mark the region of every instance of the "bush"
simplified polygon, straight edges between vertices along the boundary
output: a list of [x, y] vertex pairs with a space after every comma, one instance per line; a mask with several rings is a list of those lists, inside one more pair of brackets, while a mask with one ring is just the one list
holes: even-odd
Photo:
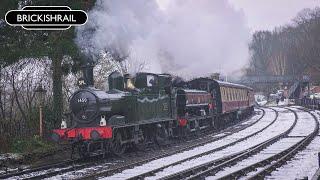
[[37, 135], [27, 139], [23, 138], [24, 139], [20, 138], [14, 139], [12, 142], [11, 148], [11, 152], [20, 153], [36, 153], [47, 152], [52, 150], [56, 148], [55, 147], [53, 144], [42, 139]]

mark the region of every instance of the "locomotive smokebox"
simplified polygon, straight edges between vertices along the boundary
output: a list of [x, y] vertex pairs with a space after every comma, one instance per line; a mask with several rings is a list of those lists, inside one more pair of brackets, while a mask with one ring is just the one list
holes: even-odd
[[85, 80], [87, 86], [92, 86], [94, 85], [93, 72], [94, 65], [89, 63], [85, 64], [87, 65], [82, 66], [84, 80]]

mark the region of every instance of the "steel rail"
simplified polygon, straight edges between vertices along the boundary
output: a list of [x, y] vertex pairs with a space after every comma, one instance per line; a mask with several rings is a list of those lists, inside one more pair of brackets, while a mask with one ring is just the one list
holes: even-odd
[[[196, 179], [206, 177], [206, 176], [214, 174], [218, 172], [224, 168], [236, 163], [259, 152], [267, 147], [272, 144], [276, 142], [282, 138], [288, 135], [296, 125], [298, 118], [297, 114], [293, 110], [287, 109], [294, 113], [295, 117], [295, 121], [294, 122], [289, 129], [282, 133], [267, 141], [263, 142], [244, 153], [236, 157], [217, 165], [212, 167], [206, 166], [204, 164], [203, 169], [206, 169], [202, 171], [198, 168], [201, 171], [195, 171], [194, 169], [194, 175], [186, 178], [189, 179]], [[266, 163], [270, 162], [268, 161], [265, 162], [261, 161], [252, 165], [241, 169], [235, 172], [229, 174], [218, 179], [235, 179], [240, 176], [241, 176], [251, 169], [255, 169], [259, 164], [259, 166], [265, 163]], [[268, 160], [272, 160], [271, 156]], [[171, 178], [163, 178], [166, 179], [173, 179]]]
[[298, 108], [295, 109], [299, 109], [309, 113], [314, 119], [316, 123], [316, 125], [313, 132], [294, 145], [295, 146], [285, 151], [281, 152], [281, 157], [274, 161], [269, 165], [260, 170], [256, 173], [248, 178], [249, 179], [261, 179], [265, 177], [265, 176], [269, 174], [278, 167], [279, 167], [292, 157], [298, 152], [306, 147], [314, 138], [319, 132], [319, 122], [316, 116], [309, 111], [309, 110]]
[[[234, 172], [220, 178], [218, 179], [236, 179], [242, 176], [248, 172], [255, 170], [257, 167], [266, 166], [263, 170], [257, 171], [259, 172], [254, 175], [248, 178], [251, 179], [262, 179], [265, 175], [269, 173], [275, 168], [281, 164], [285, 162], [285, 160], [294, 155], [300, 149], [304, 147], [318, 134], [319, 126], [317, 119], [315, 119], [316, 121], [316, 125], [314, 131], [309, 135], [304, 138], [294, 145], [287, 149], [268, 158], [258, 162]], [[193, 179], [207, 176], [216, 172], [218, 172], [214, 170], [219, 170], [214, 167], [213, 168], [209, 168], [205, 171], [199, 173], [193, 176], [188, 178], [189, 179]], [[298, 118], [297, 114], [295, 111], [288, 109], [293, 112], [294, 112], [296, 119]], [[232, 164], [236, 163], [237, 161], [234, 162], [234, 163], [230, 163]], [[275, 162], [272, 161], [277, 161]]]
[[[183, 163], [184, 162], [200, 157], [206, 155], [216, 152], [231, 146], [247, 139], [263, 131], [269, 127], [276, 122], [278, 116], [278, 112], [273, 109], [272, 109], [276, 114], [276, 116], [272, 122], [260, 130], [250, 134], [233, 142], [217, 148], [212, 149], [208, 151], [201, 153], [198, 154], [185, 159], [181, 160], [175, 162], [149, 171], [138, 175], [133, 177], [129, 178], [129, 180], [133, 180], [142, 179], [146, 177], [146, 176], [150, 176], [168, 167]], [[239, 154], [234, 154], [229, 157], [217, 160], [219, 161], [217, 162], [223, 161], [227, 159], [231, 158], [238, 155]]]
[[[225, 148], [233, 145], [241, 141], [245, 140], [250, 137], [255, 135], [261, 131], [262, 131], [273, 124], [276, 120], [278, 115], [278, 112], [272, 109], [275, 113], [276, 116], [274, 120], [265, 127], [261, 129], [260, 130], [250, 134], [245, 137], [239, 139], [231, 143], [225, 145], [218, 148], [212, 149], [208, 151], [201, 153], [195, 155], [188, 158], [182, 159], [184, 160], [177, 161], [173, 163], [151, 170], [145, 173], [140, 174], [128, 179], [141, 179], [147, 176], [149, 176], [161, 170], [170, 166], [178, 164], [195, 158], [200, 157], [207, 154], [213, 153], [213, 152], [221, 150]], [[265, 113], [261, 116], [259, 120], [263, 119], [264, 116], [265, 118]], [[196, 147], [200, 145], [198, 145], [193, 146]], [[221, 139], [225, 137], [225, 136], [221, 138], [219, 139]], [[124, 168], [127, 169], [129, 168]], [[116, 171], [119, 172], [121, 171]], [[158, 157], [157, 159], [159, 159]], [[139, 163], [138, 165], [140, 165]], [[135, 166], [137, 166], [136, 164]], [[122, 168], [121, 170], [123, 170]]]
[[[160, 178], [161, 180], [176, 179], [182, 179], [186, 178], [187, 179], [196, 179], [204, 177], [206, 173], [212, 173], [212, 171], [218, 171], [222, 169], [230, 164], [232, 164], [251, 155], [252, 154], [262, 150], [263, 149], [267, 146], [271, 144], [275, 141], [277, 141], [277, 139], [269, 139], [271, 140], [266, 141], [255, 146], [249, 149], [244, 150], [240, 152], [224, 157], [196, 166], [189, 169], [184, 170], [174, 174]], [[198, 171], [202, 172], [195, 175], [193, 174], [196, 172], [200, 172]], [[214, 169], [210, 169], [209, 167], [214, 167]]]
[[[154, 160], [179, 153], [193, 148], [217, 141], [226, 137], [230, 136], [235, 133], [239, 132], [247, 128], [252, 126], [260, 121], [264, 118], [266, 113], [264, 109], [263, 109], [257, 108], [261, 110], [262, 110], [262, 115], [253, 123], [243, 128], [237, 129], [236, 131], [232, 131], [232, 133], [228, 134], [212, 139], [198, 143], [196, 143], [178, 150], [172, 152], [166, 153], [159, 155], [154, 156], [150, 158], [145, 159], [135, 162], [131, 163], [118, 167], [117, 167], [103, 171], [96, 173], [88, 175], [78, 178], [79, 179], [92, 179], [100, 177], [109, 176], [113, 174], [118, 173], [126, 169], [128, 169], [151, 161]], [[231, 127], [230, 127], [218, 133], [215, 135], [227, 132], [229, 131]]]
[[[59, 174], [68, 172], [80, 169], [87, 167], [89, 167], [96, 164], [98, 162], [94, 162], [82, 164], [76, 164], [79, 163], [83, 163], [84, 161], [85, 160], [79, 158], [74, 160], [70, 159], [65, 161], [45, 165], [31, 168], [16, 172], [11, 172], [6, 174], [2, 174], [0, 175], [0, 179], [5, 179], [7, 178], [20, 176], [43, 171], [55, 168], [60, 168], [65, 167], [65, 168], [54, 171], [44, 173], [44, 174], [35, 175], [28, 177], [24, 178], [27, 179], [40, 179], [54, 176]], [[231, 134], [227, 134], [210, 140], [189, 146], [179, 150], [179, 152], [184, 151], [188, 149], [218, 140], [230, 135], [232, 135]], [[258, 108], [262, 111], [262, 115], [254, 122], [249, 125], [242, 128], [238, 129], [234, 132], [232, 134], [240, 131], [251, 126], [255, 124], [263, 118], [265, 114], [265, 110]], [[171, 155], [178, 152], [178, 151], [166, 154], [162, 154], [161, 156], [150, 158], [146, 160], [137, 162], [137, 163], [141, 164], [152, 160], [170, 155]], [[231, 130], [235, 125], [234, 125], [212, 135], [216, 135], [218, 134], [227, 132]], [[112, 170], [108, 170], [109, 174], [111, 172], [116, 172], [116, 168]], [[130, 165], [126, 165], [126, 166], [121, 168], [126, 168]], [[249, 120], [249, 119], [245, 121], [243, 122], [245, 122]], [[133, 163], [132, 166], [134, 166]], [[66, 167], [69, 166], [71, 167]]]

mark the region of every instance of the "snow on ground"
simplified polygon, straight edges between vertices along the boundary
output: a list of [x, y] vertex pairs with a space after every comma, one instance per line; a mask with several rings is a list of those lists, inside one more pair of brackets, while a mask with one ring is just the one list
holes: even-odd
[[[69, 179], [76, 178], [84, 174], [89, 173], [95, 171], [102, 171], [107, 170], [110, 164], [101, 164], [103, 165], [94, 166], [87, 168], [71, 172], [60, 175], [55, 176], [48, 179]], [[248, 120], [237, 125], [235, 126], [241, 126], [251, 124], [257, 121], [262, 115], [262, 111], [258, 109], [255, 109], [256, 115], [255, 115], [251, 118]], [[224, 133], [219, 133], [212, 136], [213, 138], [217, 138], [228, 134], [226, 133], [222, 132]], [[266, 114], [267, 112], [272, 110], [266, 109]], [[170, 159], [174, 161], [174, 157]], [[263, 122], [264, 124], [267, 122]], [[182, 156], [180, 158], [184, 156], [182, 154]], [[257, 124], [259, 123], [258, 121]], [[262, 125], [257, 125], [260, 126]]]
[[[294, 117], [293, 113], [280, 113], [277, 121], [269, 127], [263, 131], [254, 136], [249, 138], [234, 145], [226, 148], [217, 152], [194, 159], [180, 164], [179, 165], [171, 166], [158, 173], [154, 176], [150, 177], [150, 179], [158, 179], [174, 173], [177, 172], [182, 171], [191, 167], [193, 167], [216, 159], [234, 154], [245, 150], [250, 148], [271, 138], [287, 130], [292, 125], [294, 121]], [[283, 112], [282, 108], [281, 111]]]
[[[314, 121], [312, 116], [308, 113], [300, 110], [298, 110], [298, 121], [296, 125], [290, 133], [288, 138], [284, 138], [273, 144], [268, 147], [259, 153], [242, 161], [231, 167], [228, 167], [218, 173], [214, 176], [209, 177], [206, 179], [217, 179], [222, 177], [226, 175], [259, 162], [270, 157], [275, 154], [285, 150], [301, 140], [304, 137], [298, 137], [292, 138], [292, 136], [306, 136], [312, 133], [316, 125]], [[300, 168], [298, 162], [295, 167], [299, 167], [291, 169], [295, 166], [290, 165], [289, 166], [288, 170], [284, 170], [282, 176], [280, 175], [276, 176], [275, 179], [294, 179], [297, 177], [296, 175], [302, 172], [309, 172], [305, 167]], [[290, 178], [286, 178], [289, 170], [296, 172], [290, 174]], [[244, 179], [249, 176], [254, 174], [256, 172], [251, 172], [244, 177]], [[310, 173], [311, 177], [317, 169], [313, 167], [313, 173]], [[314, 166], [314, 163], [311, 163], [311, 167]], [[295, 169], [299, 169], [301, 171], [293, 170]], [[313, 154], [317, 156], [317, 152]], [[320, 144], [318, 141], [317, 145]], [[301, 178], [304, 176], [300, 176]]]
[[3, 154], [0, 154], [0, 161], [13, 160], [20, 160], [22, 157], [22, 155], [15, 153], [7, 153]]
[[95, 172], [104, 171], [108, 170], [110, 165], [115, 164], [113, 163], [104, 163], [97, 166], [90, 167], [75, 171], [70, 172], [63, 174], [48, 178], [46, 178], [46, 180], [50, 180], [50, 179], [54, 180], [61, 179], [61, 180], [68, 179], [75, 179], [87, 174], [91, 172]]
[[26, 174], [19, 176], [15, 176], [7, 179], [10, 180], [25, 179], [32, 178], [34, 176], [46, 174], [48, 172], [57, 171], [70, 168], [71, 167], [66, 167], [64, 168], [56, 168], [48, 170], [44, 170], [40, 172], [36, 172], [28, 174]]
[[271, 176], [268, 176], [264, 179], [302, 179], [307, 176], [310, 180], [315, 173], [318, 168], [318, 156], [317, 154], [320, 150], [320, 138], [318, 135], [312, 142], [311, 140], [311, 144], [307, 146], [305, 150], [302, 151], [295, 155], [293, 159], [287, 162], [287, 163], [271, 173]]
[[289, 99], [284, 99], [284, 101], [279, 101], [278, 106], [287, 106], [289, 103]]
[[[298, 121], [294, 129], [288, 134], [292, 137], [285, 138], [284, 138], [268, 147], [261, 152], [249, 158], [242, 161], [231, 167], [224, 169], [224, 171], [218, 173], [214, 176], [210, 177], [206, 179], [215, 179], [220, 178], [226, 175], [258, 162], [263, 160], [292, 146], [304, 137], [299, 137], [291, 138], [294, 136], [306, 136], [312, 133], [316, 125], [314, 121], [312, 116], [308, 113], [300, 110], [298, 110]], [[273, 179], [295, 179], [299, 173], [304, 172], [309, 172], [305, 167], [300, 168], [301, 165], [297, 164], [296, 165], [300, 171], [292, 169], [296, 173], [289, 173], [290, 177], [287, 176], [289, 171], [294, 166], [290, 165], [288, 169], [284, 170], [282, 175], [278, 175]], [[252, 172], [248, 174], [242, 179], [245, 179], [251, 175], [252, 175], [256, 172]], [[316, 170], [313, 166], [313, 173], [310, 173], [311, 177]], [[258, 168], [257, 171], [262, 168]], [[295, 108], [291, 108], [295, 110]], [[300, 176], [301, 178], [304, 176]]]
[[225, 168], [224, 170], [219, 172], [213, 176], [212, 176], [205, 178], [209, 180], [212, 179], [217, 179], [222, 177], [239, 170], [252, 165], [266, 159], [291, 147], [302, 139], [303, 138], [284, 138], [269, 146], [265, 149], [263, 150], [259, 153], [255, 155], [237, 163], [236, 165], [229, 167]]
[[258, 102], [257, 101], [258, 105], [263, 106], [264, 106], [269, 102], [265, 100], [262, 101]]
[[262, 106], [266, 105], [268, 101], [267, 102], [267, 98], [263, 95], [260, 95], [258, 94], [254, 96], [255, 98], [255, 100], [258, 105]]
[[[315, 136], [317, 137], [313, 140], [311, 142], [304, 150], [298, 153], [294, 156], [294, 158], [289, 161], [284, 165], [272, 172], [271, 175], [266, 177], [265, 179], [302, 179], [306, 177], [308, 177], [308, 179], [311, 179], [319, 167], [318, 162], [318, 152], [320, 152], [320, 136]], [[319, 122], [320, 117], [319, 115], [320, 111], [313, 111], [312, 113], [317, 117]], [[296, 106], [294, 107], [298, 107], [300, 106]]]
[[290, 108], [296, 111], [298, 116], [298, 120], [295, 128], [290, 132], [288, 136], [306, 136], [312, 133], [313, 132], [316, 125], [315, 121], [314, 120], [312, 115], [307, 112], [294, 108]]
[[[174, 162], [185, 159], [204, 152], [229, 144], [260, 130], [270, 124], [274, 120], [275, 116], [275, 112], [269, 109], [265, 109], [267, 115], [260, 121], [254, 125], [243, 130], [239, 132], [226, 137], [222, 139], [187, 151], [163, 158], [155, 160], [132, 169], [125, 170], [122, 172], [106, 178], [106, 179], [119, 178], [129, 178], [134, 176], [163, 166], [168, 165]], [[290, 126], [293, 122], [294, 118], [293, 113], [280, 113], [279, 120], [282, 124], [280, 127], [279, 122], [269, 127], [267, 133], [263, 133], [263, 135], [259, 135], [260, 139], [256, 137], [254, 139], [257, 141], [253, 141], [253, 139], [244, 141], [218, 152], [207, 155], [181, 164], [174, 167], [165, 168], [164, 171], [158, 173], [151, 178], [153, 179], [165, 176], [173, 173], [178, 170], [180, 171], [189, 167], [204, 163], [210, 160], [214, 159], [235, 153], [250, 147], [252, 145], [264, 141], [268, 139], [269, 135], [276, 133], [282, 132]], [[286, 111], [288, 110], [278, 109], [282, 111]]]
[[[0, 154], [0, 174], [8, 173], [9, 172], [16, 171], [17, 169], [18, 168], [11, 169], [13, 168], [6, 168], [5, 165], [7, 161], [18, 161], [22, 159], [24, 157], [20, 154], [14, 153], [7, 153], [3, 154]], [[25, 167], [23, 168], [28, 168], [26, 167]]]

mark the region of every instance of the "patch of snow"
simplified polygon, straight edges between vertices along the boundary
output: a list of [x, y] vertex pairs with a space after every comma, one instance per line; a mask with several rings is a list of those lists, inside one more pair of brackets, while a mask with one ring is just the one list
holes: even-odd
[[250, 166], [254, 164], [262, 161], [270, 157], [287, 149], [291, 147], [302, 139], [303, 138], [284, 138], [269, 146], [265, 149], [263, 150], [259, 153], [246, 159], [241, 161], [234, 165], [230, 167], [227, 167], [213, 176], [212, 176], [205, 178], [209, 180], [212, 179], [217, 179], [244, 168]]
[[289, 105], [289, 99], [284, 99], [284, 101], [279, 101], [278, 105], [281, 106], [285, 106]]
[[215, 152], [211, 154], [187, 161], [177, 165], [169, 167], [151, 177], [145, 179], [158, 179], [169, 175], [174, 173], [179, 172], [192, 167], [203, 164], [207, 162], [237, 153], [250, 148], [267, 140], [272, 138], [289, 129], [289, 127], [293, 124], [294, 120], [294, 116], [293, 113], [280, 113], [277, 121], [269, 127], [263, 131], [252, 137], [251, 137], [232, 146], [230, 146], [225, 149]]
[[[262, 129], [268, 125], [274, 120], [275, 116], [275, 112], [269, 109], [263, 109], [266, 111], [266, 115], [260, 121], [253, 125], [243, 130], [226, 137], [220, 140], [186, 151], [170, 156], [152, 161], [148, 163], [129, 169], [125, 170], [122, 172], [106, 178], [106, 179], [119, 178], [129, 178], [145, 172], [147, 172], [153, 169], [168, 165], [174, 162], [188, 158], [201, 153], [227, 145]], [[250, 138], [235, 145], [214, 153], [191, 160], [178, 165], [167, 168], [163, 171], [156, 174], [156, 176], [150, 177], [153, 179], [162, 177], [187, 168], [201, 164], [213, 159], [218, 158], [235, 153], [253, 146], [270, 138], [270, 136], [274, 136], [286, 130], [293, 123], [294, 117], [293, 113], [280, 113], [277, 121], [262, 133], [257, 133], [260, 134]], [[284, 112], [288, 111], [281, 108], [278, 108], [279, 111]]]
[[313, 132], [316, 125], [316, 124], [313, 118], [309, 113], [295, 108], [290, 108], [297, 112], [298, 120], [296, 125], [288, 135], [289, 136], [306, 136], [312, 133]]
[[[320, 136], [315, 136], [317, 137], [313, 140], [311, 142], [304, 150], [296, 154], [293, 159], [292, 159], [282, 166], [273, 171], [270, 176], [265, 177], [265, 179], [303, 179], [306, 177], [310, 180], [319, 167], [318, 162], [318, 152], [320, 152]], [[313, 114], [317, 117], [319, 122], [320, 122], [320, 111], [316, 110], [311, 112]], [[296, 107], [301, 107], [299, 106], [293, 106]]]
[[[87, 168], [67, 173], [61, 175], [55, 176], [49, 179], [60, 179], [81, 177], [84, 174], [94, 171], [103, 171], [108, 169], [108, 165], [102, 165], [101, 169], [100, 167], [99, 169], [100, 165], [98, 166], [94, 166]], [[258, 109], [255, 109], [255, 115], [250, 118], [249, 120], [242, 122], [237, 125], [233, 126], [236, 127], [240, 127], [246, 125], [251, 124], [257, 121], [262, 115], [262, 110]], [[263, 126], [271, 122], [271, 120], [266, 120], [269, 118], [265, 119], [267, 122], [263, 122], [263, 120], [260, 121], [255, 124], [263, 123], [259, 125], [254, 125], [252, 126], [257, 126], [255, 129], [261, 126]], [[216, 134], [212, 135], [212, 138], [216, 138], [230, 134], [227, 132], [223, 132]], [[170, 159], [169, 157], [168, 163], [173, 160], [174, 160], [175, 157], [171, 157]], [[267, 113], [272, 110], [268, 109], [265, 109], [266, 113]], [[270, 118], [274, 118], [274, 113], [272, 114]], [[183, 154], [179, 156], [179, 158], [183, 158]], [[193, 152], [196, 153], [196, 151]]]
[[13, 160], [19, 160], [23, 158], [24, 157], [20, 154], [16, 153], [6, 153], [4, 154], [0, 154], [0, 161]]
[[272, 172], [270, 176], [265, 177], [265, 179], [304, 179], [302, 178], [308, 177], [310, 180], [318, 168], [318, 155], [320, 144], [320, 137], [317, 136], [312, 142], [311, 140], [311, 144], [307, 146], [305, 150], [302, 151], [295, 155], [293, 159], [289, 161], [284, 165], [276, 169], [276, 170]]
[[258, 95], [254, 95], [255, 100], [258, 105], [262, 106], [266, 105], [268, 101], [267, 102], [267, 98], [263, 95], [256, 94]]
[[66, 173], [55, 176], [48, 178], [45, 179], [48, 180], [58, 180], [71, 179], [75, 179], [79, 178], [88, 173], [92, 173], [101, 171], [105, 171], [109, 169], [109, 166], [113, 164], [114, 163], [102, 163], [104, 164], [99, 164], [101, 165], [86, 168], [75, 171], [73, 171]]

